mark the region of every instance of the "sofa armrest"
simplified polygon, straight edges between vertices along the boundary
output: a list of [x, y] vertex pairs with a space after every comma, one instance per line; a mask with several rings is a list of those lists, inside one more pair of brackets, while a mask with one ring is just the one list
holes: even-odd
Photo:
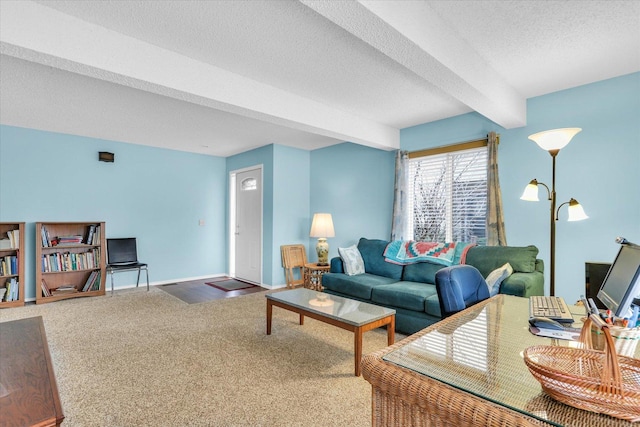
[[333, 273], [344, 273], [344, 269], [343, 262], [341, 258], [342, 257], [335, 257], [331, 259], [330, 264], [330, 272]]
[[530, 273], [514, 273], [502, 282], [499, 293], [523, 297], [528, 297], [534, 295], [544, 295], [544, 275], [538, 271]]

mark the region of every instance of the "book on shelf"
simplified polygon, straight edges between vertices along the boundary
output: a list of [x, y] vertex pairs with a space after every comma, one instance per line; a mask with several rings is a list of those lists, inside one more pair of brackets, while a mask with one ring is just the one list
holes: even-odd
[[82, 289], [82, 292], [95, 291], [100, 289], [101, 276], [101, 272], [97, 270], [91, 273]]
[[91, 288], [91, 290], [96, 291], [100, 290], [101, 282], [101, 273], [99, 270], [96, 278]]
[[90, 244], [95, 245], [97, 246], [101, 244], [101, 226], [96, 224], [94, 233]]
[[88, 278], [87, 279], [82, 289], [82, 292], [85, 292], [89, 290], [93, 284], [93, 282], [97, 273], [97, 271], [92, 271]]
[[66, 236], [59, 236], [55, 237], [53, 241], [51, 242], [53, 246], [62, 246], [77, 245], [83, 243], [83, 239], [81, 235], [68, 235]]
[[42, 247], [51, 247], [51, 241], [48, 230], [47, 230], [46, 226], [42, 225], [40, 231]]
[[100, 262], [100, 248], [94, 248], [86, 252], [77, 253], [63, 252], [65, 253], [55, 252], [42, 255], [42, 260], [41, 271], [46, 273], [53, 272], [75, 271], [93, 269], [98, 267]]
[[96, 229], [96, 224], [92, 224], [87, 227], [87, 231], [86, 238], [84, 243], [87, 244], [94, 244], [93, 242], [94, 236]]
[[45, 297], [47, 297], [51, 296], [51, 293], [44, 279], [42, 279], [41, 284], [42, 291], [42, 295]]
[[0, 238], [0, 250], [15, 249], [19, 248], [19, 230], [10, 230], [6, 232], [7, 237]]
[[4, 299], [5, 302], [15, 301], [19, 299], [19, 289], [18, 291], [19, 284], [15, 278], [10, 278], [10, 279], [6, 281], [6, 291]]
[[11, 248], [19, 248], [20, 246], [20, 240], [19, 238], [20, 234], [18, 229], [14, 230], [11, 230], [7, 232], [7, 234], [11, 243]]
[[0, 258], [0, 276], [18, 275], [18, 257], [14, 255], [8, 255]]
[[77, 293], [78, 291], [74, 286], [70, 285], [63, 285], [51, 291], [52, 296], [53, 295], [62, 295], [74, 293]]

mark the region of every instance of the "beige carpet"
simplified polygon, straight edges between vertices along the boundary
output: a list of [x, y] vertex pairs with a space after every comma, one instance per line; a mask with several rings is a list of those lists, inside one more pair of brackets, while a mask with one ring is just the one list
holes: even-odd
[[[298, 326], [296, 314], [275, 307], [272, 336], [265, 335], [265, 297], [263, 293], [188, 305], [160, 289], [119, 290], [114, 296], [74, 299], [47, 304], [0, 310], [0, 322], [35, 316], [43, 316], [65, 417], [65, 426], [369, 426], [371, 419], [371, 387], [364, 379], [353, 375], [353, 334], [312, 319], [305, 319], [305, 326]], [[375, 351], [386, 346], [386, 331], [378, 330], [364, 334], [363, 353]]]

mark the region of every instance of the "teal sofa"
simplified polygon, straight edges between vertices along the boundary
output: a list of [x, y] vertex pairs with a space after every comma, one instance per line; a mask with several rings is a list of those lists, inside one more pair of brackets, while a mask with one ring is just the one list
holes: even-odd
[[[412, 334], [440, 320], [441, 312], [435, 285], [435, 275], [444, 265], [427, 262], [405, 265], [400, 265], [387, 262], [383, 255], [389, 241], [361, 238], [357, 246], [364, 261], [365, 273], [356, 275], [345, 275], [341, 257], [331, 259], [330, 271], [322, 276], [324, 292], [395, 309], [396, 313], [396, 330], [401, 333]], [[494, 270], [509, 262], [515, 271], [500, 284], [499, 293], [525, 297], [544, 294], [543, 261], [537, 258], [538, 250], [535, 246], [520, 247], [500, 246], [475, 246], [468, 250], [466, 257], [466, 264], [475, 266], [485, 278]]]

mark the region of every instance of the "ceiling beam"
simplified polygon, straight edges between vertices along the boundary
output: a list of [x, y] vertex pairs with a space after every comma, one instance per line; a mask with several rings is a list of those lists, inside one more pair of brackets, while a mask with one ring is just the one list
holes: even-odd
[[399, 148], [399, 130], [395, 128], [332, 108], [326, 105], [230, 72], [105, 28], [62, 13], [42, 5], [30, 2], [5, 2], [0, 15], [0, 53], [109, 82], [298, 130], [373, 147], [389, 150]]
[[421, 78], [424, 82], [448, 95], [507, 129], [526, 125], [526, 99], [505, 82], [499, 74], [424, 1], [402, 1], [401, 8], [398, 1], [372, 0], [350, 1], [299, 0], [304, 4], [319, 14], [337, 25]]

